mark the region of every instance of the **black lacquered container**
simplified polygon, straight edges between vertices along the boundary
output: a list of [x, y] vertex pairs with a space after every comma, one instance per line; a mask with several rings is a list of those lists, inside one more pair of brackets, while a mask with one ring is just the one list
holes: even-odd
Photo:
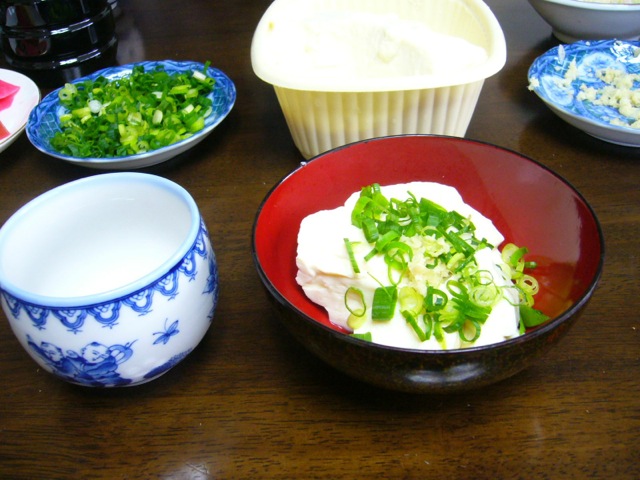
[[115, 24], [111, 7], [108, 0], [8, 0], [0, 2], [1, 43], [6, 62], [8, 66], [29, 76], [41, 86], [55, 87], [75, 78], [88, 74], [98, 69], [114, 64], [117, 47]]

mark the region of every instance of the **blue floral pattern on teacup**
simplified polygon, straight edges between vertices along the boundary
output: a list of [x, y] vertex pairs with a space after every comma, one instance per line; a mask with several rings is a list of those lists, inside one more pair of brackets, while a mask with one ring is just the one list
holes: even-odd
[[122, 378], [118, 372], [118, 366], [129, 359], [133, 353], [132, 344], [107, 346], [97, 342], [91, 342], [78, 351], [64, 351], [57, 346], [44, 341], [37, 344], [27, 335], [27, 342], [32, 351], [40, 357], [60, 376], [74, 383], [79, 383], [90, 386], [98, 386], [102, 387], [127, 385], [131, 383], [130, 379]]
[[[140, 382], [140, 378], [132, 379], [122, 373], [121, 368], [134, 354], [138, 345], [147, 348], [163, 348], [175, 341], [183, 329], [180, 318], [166, 318], [160, 330], [150, 331], [148, 338], [129, 338], [122, 342], [112, 344], [101, 341], [89, 341], [82, 347], [66, 350], [51, 342], [33, 339], [35, 332], [45, 331], [52, 325], [59, 329], [58, 324], [74, 336], [82, 333], [88, 322], [95, 321], [103, 328], [111, 330], [117, 327], [124, 311], [129, 310], [139, 317], [145, 317], [152, 312], [158, 296], [173, 303], [180, 295], [182, 282], [190, 283], [199, 278], [198, 282], [202, 284], [200, 295], [209, 297], [210, 309], [207, 313], [207, 319], [212, 320], [218, 296], [218, 268], [214, 253], [208, 240], [208, 230], [201, 219], [198, 235], [192, 247], [180, 263], [164, 276], [144, 289], [125, 297], [106, 303], [77, 308], [45, 308], [23, 302], [2, 290], [2, 301], [16, 322], [31, 322], [33, 335], [26, 333], [25, 343], [31, 354], [58, 376], [72, 383], [95, 387], [105, 387], [122, 386]], [[181, 361], [193, 349], [189, 347], [175, 354], [162, 364], [138, 375], [145, 381], [159, 376]], [[199, 273], [199, 267], [206, 271]]]
[[165, 346], [171, 338], [181, 332], [178, 328], [179, 320], [175, 320], [168, 328], [165, 321], [165, 331], [155, 332], [154, 331], [153, 335], [160, 335], [153, 343], [154, 345], [162, 342]]
[[[60, 321], [71, 331], [79, 331], [89, 317], [107, 327], [112, 327], [116, 325], [119, 318], [121, 308], [126, 307], [131, 309], [143, 316], [152, 310], [154, 295], [159, 294], [173, 299], [178, 294], [179, 278], [182, 274], [189, 281], [194, 279], [196, 274], [196, 263], [194, 255], [207, 259], [208, 254], [205, 245], [204, 239], [208, 234], [205, 224], [201, 222], [200, 230], [194, 245], [182, 262], [163, 277], [145, 289], [124, 298], [106, 303], [75, 309], [62, 308], [58, 309], [52, 308], [46, 309], [42, 307], [21, 302], [3, 290], [2, 294], [13, 316], [19, 317], [21, 310], [25, 311], [32, 322], [39, 329], [44, 330], [48, 321], [56, 319]], [[209, 258], [207, 263], [209, 268], [208, 282], [209, 286], [208, 291], [202, 293], [213, 293], [211, 285], [217, 274], [217, 267], [213, 258]]]

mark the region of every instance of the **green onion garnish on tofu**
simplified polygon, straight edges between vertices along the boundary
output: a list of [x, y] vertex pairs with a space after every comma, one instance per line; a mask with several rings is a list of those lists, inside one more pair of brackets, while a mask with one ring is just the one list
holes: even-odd
[[[351, 214], [351, 223], [362, 230], [370, 249], [363, 259], [366, 263], [381, 255], [387, 267], [387, 279], [374, 279], [380, 286], [375, 289], [370, 310], [370, 319], [377, 322], [393, 319], [397, 308], [422, 343], [434, 336], [445, 350], [446, 334], [457, 333], [464, 343], [473, 343], [479, 338], [482, 328], [495, 306], [504, 298], [520, 309], [520, 332], [549, 320], [547, 316], [533, 308], [533, 298], [538, 290], [538, 281], [525, 271], [536, 267], [534, 263], [525, 261], [528, 249], [509, 243], [502, 250], [504, 277], [510, 280], [497, 283], [491, 272], [479, 268], [475, 256], [478, 251], [487, 247], [494, 248], [486, 239], [476, 237], [476, 226], [467, 218], [454, 211], [448, 211], [434, 202], [423, 198], [418, 199], [410, 193], [406, 200], [385, 197], [377, 183], [363, 188]], [[444, 280], [442, 285], [427, 285], [424, 295], [412, 287], [399, 287], [401, 280], [412, 276], [412, 269], [417, 261], [422, 269], [437, 270]], [[354, 273], [360, 273], [353, 247], [354, 243], [345, 237], [345, 244]], [[364, 314], [368, 310], [366, 305], [357, 311], [361, 314], [348, 325], [355, 330], [365, 323]], [[416, 258], [415, 246], [420, 253], [420, 258]], [[359, 302], [364, 301], [364, 296], [360, 293]]]

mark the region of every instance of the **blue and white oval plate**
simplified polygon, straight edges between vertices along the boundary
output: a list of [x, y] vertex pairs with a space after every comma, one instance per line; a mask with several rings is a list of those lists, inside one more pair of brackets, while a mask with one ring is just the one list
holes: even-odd
[[[213, 91], [208, 95], [212, 100], [212, 111], [205, 119], [205, 127], [187, 139], [162, 148], [128, 156], [101, 158], [82, 158], [64, 155], [50, 147], [50, 140], [56, 132], [61, 130], [59, 116], [66, 111], [60, 103], [58, 95], [60, 88], [51, 92], [32, 110], [27, 123], [26, 133], [32, 144], [39, 150], [51, 156], [76, 164], [92, 168], [107, 169], [137, 169], [161, 163], [185, 152], [206, 138], [219, 123], [229, 114], [236, 100], [236, 88], [231, 79], [220, 70], [209, 67], [206, 73], [215, 79]], [[196, 62], [163, 60], [165, 61], [149, 61], [107, 68], [75, 80], [71, 84], [89, 80], [94, 80], [100, 76], [110, 79], [122, 78], [131, 74], [134, 66], [141, 65], [146, 71], [161, 66], [169, 74], [183, 73], [196, 70], [204, 71], [204, 64]]]
[[[560, 45], [551, 49], [534, 61], [528, 72], [529, 89], [535, 92], [553, 112], [570, 124], [597, 138], [608, 142], [631, 147], [640, 147], [640, 105], [633, 106], [633, 102], [640, 100], [640, 41], [600, 40], [598, 41], [581, 41], [566, 45]], [[610, 102], [601, 102], [602, 94], [613, 85], [610, 78], [604, 77], [607, 72], [611, 74], [617, 72], [625, 77], [629, 84], [624, 89], [627, 96], [632, 95], [632, 103], [623, 113], [615, 106], [610, 106]]]

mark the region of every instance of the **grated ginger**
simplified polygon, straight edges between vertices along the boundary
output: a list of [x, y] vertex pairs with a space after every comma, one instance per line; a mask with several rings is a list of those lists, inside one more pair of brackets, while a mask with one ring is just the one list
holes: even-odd
[[611, 68], [607, 68], [598, 72], [598, 77], [606, 84], [600, 88], [595, 88], [582, 83], [580, 90], [576, 98], [581, 101], [587, 101], [593, 104], [615, 108], [619, 113], [628, 119], [626, 122], [620, 119], [616, 118], [609, 121], [613, 125], [622, 126], [640, 129], [640, 91], [636, 86], [640, 79], [640, 74], [633, 74]]

